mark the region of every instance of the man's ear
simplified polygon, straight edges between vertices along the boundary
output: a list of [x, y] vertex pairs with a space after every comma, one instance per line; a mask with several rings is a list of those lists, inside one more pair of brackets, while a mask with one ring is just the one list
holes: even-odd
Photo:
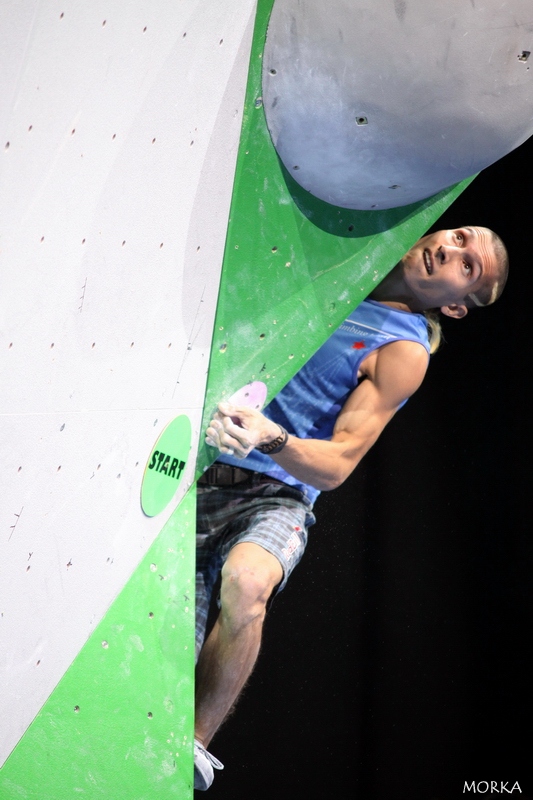
[[468, 308], [463, 304], [453, 304], [441, 307], [440, 311], [445, 315], [452, 318], [459, 319], [465, 317], [468, 312]]

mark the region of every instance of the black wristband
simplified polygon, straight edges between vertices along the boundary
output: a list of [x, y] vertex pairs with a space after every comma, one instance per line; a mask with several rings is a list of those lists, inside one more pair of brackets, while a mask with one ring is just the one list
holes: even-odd
[[278, 423], [281, 433], [276, 439], [266, 444], [259, 445], [254, 449], [256, 449], [263, 454], [272, 455], [280, 452], [287, 443], [289, 434], [285, 428]]

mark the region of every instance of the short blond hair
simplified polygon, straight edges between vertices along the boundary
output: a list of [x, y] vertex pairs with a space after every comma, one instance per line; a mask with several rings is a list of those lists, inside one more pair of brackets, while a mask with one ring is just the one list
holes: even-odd
[[494, 231], [487, 229], [491, 235], [491, 239], [498, 266], [498, 275], [493, 282], [481, 287], [477, 292], [468, 294], [466, 299], [466, 304], [468, 308], [485, 307], [495, 302], [501, 295], [505, 286], [508, 277], [509, 267], [509, 258], [507, 250], [502, 240]]

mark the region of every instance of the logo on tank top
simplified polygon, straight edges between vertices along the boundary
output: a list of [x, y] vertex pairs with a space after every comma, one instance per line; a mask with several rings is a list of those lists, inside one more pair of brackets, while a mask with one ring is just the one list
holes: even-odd
[[363, 349], [367, 346], [366, 345], [364, 341], [357, 341], [352, 344], [352, 349], [358, 350]]

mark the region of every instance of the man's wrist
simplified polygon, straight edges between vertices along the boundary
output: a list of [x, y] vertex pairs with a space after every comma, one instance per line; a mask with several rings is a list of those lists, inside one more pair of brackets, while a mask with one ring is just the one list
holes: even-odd
[[284, 448], [287, 443], [289, 435], [286, 429], [278, 423], [276, 423], [280, 431], [279, 436], [267, 443], [256, 446], [256, 449], [263, 454], [272, 455], [279, 453]]

